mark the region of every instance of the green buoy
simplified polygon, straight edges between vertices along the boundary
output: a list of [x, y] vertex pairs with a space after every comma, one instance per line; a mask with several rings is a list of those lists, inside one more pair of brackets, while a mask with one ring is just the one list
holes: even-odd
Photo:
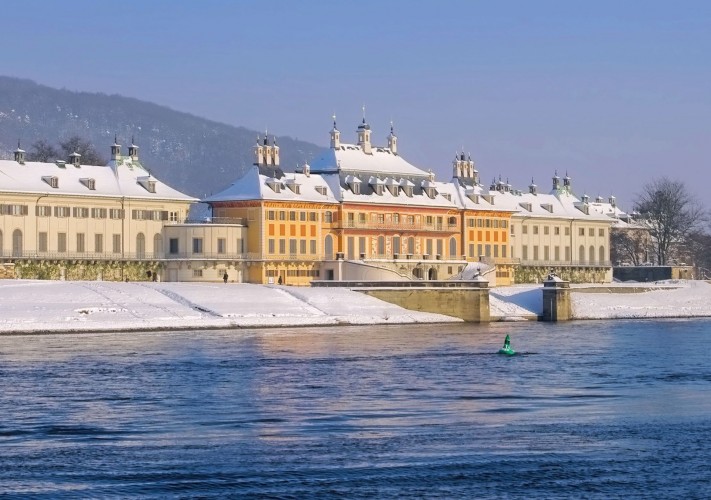
[[508, 334], [507, 334], [505, 338], [504, 344], [502, 348], [497, 353], [502, 354], [510, 356], [514, 355], [517, 353], [511, 348], [510, 343], [510, 338]]

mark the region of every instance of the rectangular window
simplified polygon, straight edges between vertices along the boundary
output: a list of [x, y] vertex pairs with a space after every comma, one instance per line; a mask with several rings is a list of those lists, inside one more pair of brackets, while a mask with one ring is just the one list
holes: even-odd
[[85, 252], [85, 234], [83, 233], [77, 233], [76, 236], [76, 251], [81, 253]]
[[112, 252], [117, 254], [122, 252], [122, 239], [121, 234], [113, 234], [112, 239]]
[[570, 229], [569, 227], [565, 227], [565, 236], [570, 236]]
[[528, 230], [527, 232], [528, 226], [522, 226], [522, 234], [528, 234]]
[[279, 219], [280, 221], [284, 221], [286, 218], [286, 212], [284, 211], [279, 211]]
[[475, 257], [474, 252], [475, 247], [474, 244], [470, 243], [468, 246], [469, 255], [467, 255], [471, 258], [473, 258]]
[[193, 269], [193, 277], [198, 278], [199, 278], [203, 276], [203, 270], [201, 269]]
[[296, 212], [294, 211], [290, 211], [289, 214], [289, 221], [296, 221]]
[[103, 251], [103, 234], [95, 234], [94, 251], [97, 253], [102, 253]]
[[566, 261], [570, 261], [571, 259], [571, 251], [569, 246], [566, 246], [565, 249], [565, 259]]
[[522, 260], [526, 261], [527, 259], [528, 261], [528, 247], [527, 245], [523, 245], [522, 248]]
[[316, 254], [317, 252], [317, 244], [316, 240], [310, 240], [310, 253], [312, 254]]
[[217, 241], [217, 253], [220, 254], [225, 254], [226, 252], [226, 239], [224, 238], [218, 238]]
[[170, 238], [169, 241], [169, 253], [174, 255], [179, 253], [179, 239], [177, 238]]
[[491, 246], [490, 244], [486, 244], [484, 250], [485, 248], [485, 256], [487, 257], [491, 257]]
[[481, 257], [484, 255], [483, 252], [483, 246], [482, 244], [478, 244], [477, 247], [477, 256], [475, 257]]
[[535, 225], [533, 227], [533, 235], [537, 235], [539, 231], [538, 232], [538, 227], [539, 226]]
[[57, 248], [58, 252], [62, 253], [66, 252], [66, 233], [62, 232], [61, 232], [57, 234]]
[[499, 256], [499, 245], [494, 245], [493, 247], [494, 255], [492, 255], [496, 258], [500, 257]]
[[171, 211], [170, 213], [169, 211], [169, 216], [168, 220], [172, 222], [177, 222], [178, 220], [178, 212], [176, 211]]
[[534, 245], [533, 248], [533, 259], [534, 261], [538, 261], [539, 259], [539, 247], [536, 245]]
[[554, 249], [554, 259], [555, 261], [559, 261], [560, 259], [560, 248], [559, 246], [555, 246]]
[[268, 212], [267, 210], [267, 220], [273, 221], [274, 219], [275, 221], [275, 213], [273, 210], [269, 210]]
[[307, 221], [306, 220], [306, 213], [305, 211], [301, 211], [299, 214], [299, 220], [303, 222]]
[[580, 227], [579, 230], [579, 236], [583, 236], [585, 235], [585, 231], [584, 228]]
[[544, 260], [549, 262], [550, 258], [549, 246], [544, 246]]
[[74, 219], [75, 218], [88, 218], [89, 216], [89, 209], [84, 207], [73, 207], [73, 211], [72, 209]]
[[291, 255], [295, 255], [297, 252], [297, 240], [295, 239], [290, 239], [289, 242], [289, 252]]
[[365, 254], [366, 252], [366, 238], [364, 237], [359, 237], [358, 242], [359, 250], [359, 254]]
[[284, 239], [280, 239], [279, 242], [279, 253], [283, 255], [284, 254], [286, 253], [286, 240]]
[[548, 226], [544, 226], [544, 235], [548, 235], [549, 233], [549, 228]]
[[273, 254], [275, 253], [275, 240], [273, 239], [269, 239], [268, 242], [268, 253]]
[[302, 255], [308, 253], [306, 252], [307, 248], [307, 243], [305, 239], [303, 239], [299, 241], [299, 253], [302, 254]]
[[46, 232], [39, 232], [38, 237], [38, 248], [39, 252], [47, 252], [48, 242], [48, 233]]
[[115, 220], [123, 219], [125, 211], [122, 209], [118, 209], [114, 208], [109, 210], [109, 218]]
[[192, 253], [195, 254], [202, 254], [203, 252], [203, 238], [193, 238], [192, 241]]
[[317, 213], [315, 212], [309, 212], [309, 221], [314, 222], [318, 221], [317, 220]]
[[599, 237], [604, 237], [605, 235], [605, 230], [604, 228], [600, 228], [598, 233]]
[[506, 245], [502, 245], [501, 248], [501, 256], [504, 258], [508, 257], [507, 256], [507, 247]]
[[588, 234], [590, 237], [594, 237], [594, 232], [595, 234], [594, 228], [589, 228]]
[[71, 210], [70, 212], [70, 207], [60, 206], [55, 206], [54, 209], [54, 216], [56, 217], [65, 218], [70, 216]]
[[51, 207], [49, 206], [36, 206], [36, 215], [39, 217], [46, 217], [51, 216]]
[[95, 219], [106, 219], [107, 217], [107, 209], [105, 208], [92, 208], [91, 211], [91, 217]]

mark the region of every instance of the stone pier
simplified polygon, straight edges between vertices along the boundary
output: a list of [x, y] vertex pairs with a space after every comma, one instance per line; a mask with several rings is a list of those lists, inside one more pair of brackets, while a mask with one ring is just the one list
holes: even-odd
[[563, 321], [567, 321], [571, 319], [572, 315], [570, 292], [570, 283], [561, 279], [554, 274], [550, 274], [544, 282], [543, 293], [543, 311], [542, 320], [552, 322]]
[[435, 313], [456, 317], [468, 322], [490, 322], [489, 293], [488, 282], [480, 277], [472, 280], [430, 281], [426, 280], [410, 281], [397, 281], [387, 282], [383, 281], [363, 282], [326, 281], [312, 282], [312, 286], [328, 287], [340, 286], [349, 288], [375, 297], [381, 300], [395, 304], [410, 310]]

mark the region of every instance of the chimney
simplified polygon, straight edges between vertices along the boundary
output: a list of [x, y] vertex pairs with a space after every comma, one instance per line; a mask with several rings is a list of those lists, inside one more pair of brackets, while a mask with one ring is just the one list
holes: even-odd
[[114, 144], [111, 147], [111, 158], [112, 160], [116, 160], [120, 159], [120, 150], [121, 146], [117, 141], [117, 137], [115, 136]]
[[69, 155], [69, 163], [75, 167], [79, 168], [81, 166], [80, 162], [81, 154], [79, 154], [76, 151]]
[[128, 154], [131, 158], [134, 161], [138, 161], [138, 151], [139, 147], [134, 143], [134, 139], [132, 136], [131, 141], [131, 145], [130, 145], [128, 150]]
[[18, 139], [18, 146], [16, 150], [14, 152], [14, 160], [19, 163], [19, 164], [24, 165], [25, 161], [25, 152], [20, 146], [20, 142]]

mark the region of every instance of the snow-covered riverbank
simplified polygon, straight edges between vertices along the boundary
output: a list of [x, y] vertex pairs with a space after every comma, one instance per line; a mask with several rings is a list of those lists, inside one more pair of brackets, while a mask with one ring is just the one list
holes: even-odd
[[[261, 327], [354, 324], [389, 324], [459, 322], [457, 318], [436, 314], [411, 311], [347, 289], [331, 288], [304, 288], [242, 284], [74, 282], [19, 280], [0, 280], [0, 333], [19, 332], [51, 332], [214, 328], [252, 328]], [[655, 290], [643, 293], [612, 293], [603, 287], [601, 293], [572, 292], [574, 318], [581, 319], [700, 316], [711, 316], [711, 285], [704, 282], [675, 282], [658, 285]], [[490, 294], [491, 316], [509, 319], [533, 317], [543, 312], [540, 286], [515, 286], [492, 289]], [[626, 285], [612, 285], [616, 288]]]

